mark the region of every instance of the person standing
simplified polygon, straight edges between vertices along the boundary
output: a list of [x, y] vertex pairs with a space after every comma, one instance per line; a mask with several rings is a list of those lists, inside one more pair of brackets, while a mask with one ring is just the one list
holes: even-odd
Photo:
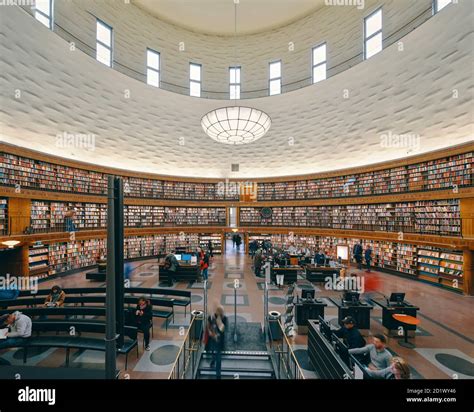
[[240, 235], [236, 235], [236, 242], [237, 250], [240, 250], [240, 246], [242, 242], [242, 239]]
[[254, 262], [254, 271], [256, 276], [260, 278], [260, 274], [263, 262], [263, 253], [261, 249], [258, 249], [255, 255]]
[[353, 252], [354, 257], [357, 263], [359, 271], [360, 270], [362, 270], [363, 250], [362, 244], [363, 243], [359, 242], [354, 245]]
[[208, 346], [212, 353], [212, 359], [210, 364], [211, 368], [215, 367], [216, 373], [216, 379], [221, 379], [221, 374], [222, 352], [224, 350], [225, 342], [225, 335], [228, 321], [226, 316], [225, 316], [223, 307], [220, 304], [216, 309], [214, 315], [208, 317], [207, 324], [207, 331], [209, 342]]
[[143, 332], [144, 338], [145, 350], [148, 351], [150, 350], [150, 331], [151, 325], [153, 318], [152, 306], [149, 300], [144, 297], [140, 297], [137, 304], [135, 314], [136, 324], [138, 329]]
[[237, 247], [236, 246], [236, 242], [237, 236], [236, 234], [233, 234], [232, 238], [233, 248]]
[[199, 253], [200, 268], [203, 280], [207, 281], [208, 279], [209, 258], [209, 254], [205, 252], [202, 250], [200, 250]]
[[366, 273], [367, 272], [371, 272], [372, 251], [372, 250], [369, 244], [367, 247], [365, 251], [365, 259], [367, 267]]
[[213, 245], [211, 240], [208, 241], [208, 245], [209, 257], [212, 258], [213, 258]]
[[172, 286], [174, 281], [179, 264], [175, 256], [172, 252], [165, 257], [165, 262], [164, 266], [165, 268], [168, 272], [168, 286]]

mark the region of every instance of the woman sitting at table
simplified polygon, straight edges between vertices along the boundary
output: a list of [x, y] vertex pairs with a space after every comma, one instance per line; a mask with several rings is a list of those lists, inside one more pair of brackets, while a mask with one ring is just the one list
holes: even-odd
[[393, 357], [390, 362], [392, 363], [386, 368], [379, 370], [372, 370], [368, 368], [365, 368], [365, 371], [370, 378], [379, 379], [410, 379], [411, 375], [409, 367], [405, 360], [399, 357]]

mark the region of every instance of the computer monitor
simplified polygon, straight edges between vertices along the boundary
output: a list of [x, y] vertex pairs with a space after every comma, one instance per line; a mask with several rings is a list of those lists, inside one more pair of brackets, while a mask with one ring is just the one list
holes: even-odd
[[175, 254], [176, 259], [179, 261], [181, 260], [182, 255], [180, 254]]
[[405, 293], [391, 293], [389, 300], [390, 302], [397, 303], [403, 303], [405, 298]]
[[191, 262], [190, 260], [191, 265], [196, 265], [197, 263], [197, 256], [191, 256]]
[[192, 258], [191, 254], [182, 254], [181, 256], [181, 260], [185, 262], [190, 262], [191, 260], [191, 256]]
[[343, 299], [344, 301], [349, 302], [355, 303], [359, 302], [359, 298], [360, 294], [358, 292], [350, 291], [346, 291], [345, 293], [344, 291]]
[[302, 289], [301, 294], [302, 299], [314, 299], [315, 297], [315, 289]]
[[332, 338], [332, 332], [331, 327], [328, 322], [326, 322], [320, 315], [318, 318], [320, 327], [320, 331], [326, 339], [330, 342]]
[[343, 343], [341, 339], [339, 339], [335, 334], [333, 338], [335, 342], [335, 351], [340, 357], [345, 364], [350, 368], [352, 368], [351, 361], [351, 360], [348, 347]]

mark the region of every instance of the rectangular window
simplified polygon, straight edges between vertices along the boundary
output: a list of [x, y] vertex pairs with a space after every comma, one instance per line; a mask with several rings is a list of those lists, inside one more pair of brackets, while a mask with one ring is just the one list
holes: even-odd
[[273, 62], [269, 64], [269, 95], [272, 95], [281, 94], [281, 78], [282, 80], [281, 71], [281, 61], [276, 61], [278, 62]]
[[201, 96], [201, 73], [202, 67], [200, 64], [190, 63], [190, 96], [199, 97]]
[[381, 8], [374, 12], [364, 19], [364, 58], [367, 59], [378, 53], [382, 50], [383, 46], [382, 29], [382, 10]]
[[160, 87], [160, 53], [150, 49], [147, 49], [147, 84], [151, 85], [155, 87]]
[[96, 42], [96, 59], [100, 62], [108, 66], [108, 67], [112, 67], [112, 28], [103, 22], [97, 19]]
[[53, 13], [53, 0], [35, 0], [35, 18], [40, 22], [50, 29], [54, 28], [53, 27], [53, 21], [52, 17]]
[[440, 11], [452, 2], [452, 0], [433, 0], [434, 9], [434, 13], [438, 13]]
[[230, 80], [229, 78], [230, 90], [230, 99], [240, 99], [241, 79], [241, 67], [237, 66], [235, 67], [231, 67], [229, 68], [229, 72]]
[[327, 48], [325, 43], [321, 45], [313, 48], [312, 51], [312, 72], [313, 84], [326, 79], [327, 59]]

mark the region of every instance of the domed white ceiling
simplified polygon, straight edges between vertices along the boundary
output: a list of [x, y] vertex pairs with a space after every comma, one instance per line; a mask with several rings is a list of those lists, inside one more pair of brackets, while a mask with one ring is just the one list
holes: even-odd
[[[473, 78], [470, 70], [472, 62], [472, 7], [466, 2], [460, 2], [456, 7], [448, 8], [403, 39], [403, 50], [396, 43], [369, 60], [315, 85], [282, 95], [242, 101], [242, 105], [251, 106], [264, 111], [271, 117], [272, 127], [269, 133], [251, 145], [233, 146], [216, 143], [203, 133], [200, 122], [201, 117], [212, 109], [231, 104], [231, 102], [189, 97], [154, 88], [124, 75], [97, 62], [78, 50], [71, 51], [69, 44], [16, 7], [6, 7], [2, 14], [2, 36], [0, 41], [1, 69], [0, 91], [1, 95], [0, 140], [51, 154], [102, 165], [153, 173], [199, 177], [262, 177], [310, 173], [370, 164], [442, 148], [472, 140], [472, 102]], [[68, 148], [57, 144], [57, 135], [89, 134], [95, 136], [95, 150], [77, 145]], [[421, 138], [418, 144], [407, 147], [393, 142], [387, 147], [384, 135], [410, 134]], [[239, 173], [231, 173], [231, 164], [240, 163]]]
[[[204, 33], [224, 35], [234, 35], [234, 0], [132, 0], [132, 3], [149, 13], [161, 19], [187, 29]], [[324, 0], [240, 0], [237, 9], [237, 30], [239, 34], [246, 34], [260, 32], [288, 24], [313, 12], [324, 5]]]

